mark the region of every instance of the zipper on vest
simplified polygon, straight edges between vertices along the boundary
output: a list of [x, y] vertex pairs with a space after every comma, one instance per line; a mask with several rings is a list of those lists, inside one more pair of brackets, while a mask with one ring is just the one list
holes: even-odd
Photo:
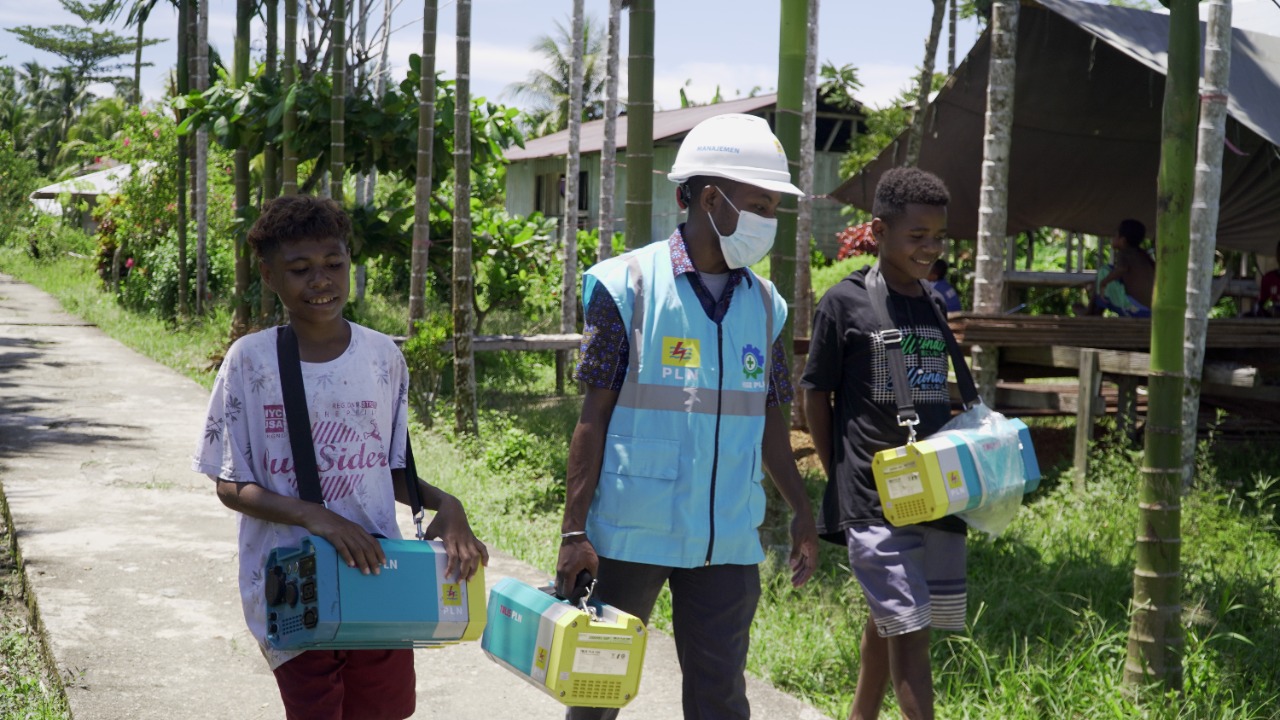
[[704, 565], [708, 567], [711, 563], [715, 539], [715, 510], [717, 475], [718, 471], [719, 438], [723, 392], [724, 363], [723, 358], [723, 331], [721, 323], [717, 323], [718, 387], [714, 442], [713, 461], [711, 473], [709, 512], [709, 521], [710, 537]]

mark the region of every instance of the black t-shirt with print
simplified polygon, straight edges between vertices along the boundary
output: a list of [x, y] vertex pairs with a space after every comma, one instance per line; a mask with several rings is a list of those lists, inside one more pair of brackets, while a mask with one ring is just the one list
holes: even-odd
[[[834, 455], [819, 517], [818, 532], [823, 538], [843, 545], [845, 528], [885, 521], [870, 465], [877, 452], [905, 444], [909, 433], [897, 423], [896, 402], [878, 324], [865, 283], [867, 268], [850, 274], [824, 294], [816, 309], [808, 359], [800, 385], [805, 388], [834, 393], [832, 444]], [[951, 404], [947, 384], [948, 354], [944, 335], [931, 303], [938, 301], [936, 294], [909, 297], [889, 291], [889, 315], [903, 336], [902, 347], [914, 404], [919, 417], [918, 436], [923, 438], [937, 431], [951, 417]], [[965, 522], [951, 516], [922, 524], [959, 533], [965, 532]]]

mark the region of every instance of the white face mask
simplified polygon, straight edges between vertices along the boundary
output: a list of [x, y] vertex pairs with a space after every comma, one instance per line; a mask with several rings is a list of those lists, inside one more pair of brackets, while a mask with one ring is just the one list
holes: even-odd
[[732, 269], [743, 268], [754, 264], [762, 259], [769, 253], [775, 240], [777, 228], [777, 219], [765, 218], [754, 213], [741, 211], [736, 208], [720, 188], [715, 186], [725, 200], [738, 214], [738, 222], [735, 232], [727, 236], [721, 234], [715, 224], [714, 219], [708, 216], [714, 230], [719, 238], [721, 250], [728, 266]]

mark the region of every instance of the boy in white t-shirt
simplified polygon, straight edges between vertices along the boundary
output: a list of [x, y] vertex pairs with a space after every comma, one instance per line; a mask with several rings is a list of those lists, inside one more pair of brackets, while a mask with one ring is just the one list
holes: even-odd
[[[286, 424], [276, 350], [277, 334], [275, 327], [243, 337], [231, 346], [217, 376], [193, 469], [215, 480], [220, 501], [241, 514], [239, 535], [240, 585], [245, 619], [274, 672], [288, 718], [407, 718], [416, 706], [412, 650], [370, 650], [282, 652], [267, 648], [263, 568], [268, 553], [277, 546], [298, 546], [300, 537], [310, 534], [326, 538], [350, 566], [376, 575], [386, 559], [374, 535], [401, 538], [395, 518], [395, 501], [408, 502], [405, 480], [408, 374], [404, 358], [389, 337], [345, 320], [342, 314], [349, 292], [349, 218], [334, 201], [302, 195], [279, 198], [267, 204], [247, 238], [258, 257], [262, 281], [279, 295], [296, 334], [324, 505], [300, 500]], [[463, 506], [455, 497], [418, 480], [424, 506], [437, 513], [425, 532], [444, 541], [449, 571], [469, 579], [488, 558], [486, 547], [472, 534]]]

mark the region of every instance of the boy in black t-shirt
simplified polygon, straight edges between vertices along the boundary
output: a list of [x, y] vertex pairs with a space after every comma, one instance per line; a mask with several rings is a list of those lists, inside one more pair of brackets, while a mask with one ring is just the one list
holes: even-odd
[[[886, 523], [870, 466], [876, 452], [905, 444], [909, 433], [897, 423], [897, 408], [879, 325], [865, 283], [866, 269], [850, 274], [826, 293], [816, 309], [808, 361], [801, 383], [806, 393], [806, 413], [815, 448], [828, 477], [817, 530], [824, 539], [848, 546], [851, 567], [863, 589], [871, 612], [861, 642], [861, 664], [850, 720], [877, 718], [890, 679], [905, 718], [933, 718], [933, 695], [929, 651], [930, 628], [963, 630], [965, 617], [965, 524], [955, 517], [899, 528]], [[922, 437], [933, 434], [950, 418], [947, 345], [933, 304], [941, 299], [920, 285], [946, 247], [948, 190], [938, 177], [912, 167], [886, 171], [876, 190], [872, 228], [879, 244], [879, 267], [889, 291], [889, 316], [902, 334], [903, 353]]]

